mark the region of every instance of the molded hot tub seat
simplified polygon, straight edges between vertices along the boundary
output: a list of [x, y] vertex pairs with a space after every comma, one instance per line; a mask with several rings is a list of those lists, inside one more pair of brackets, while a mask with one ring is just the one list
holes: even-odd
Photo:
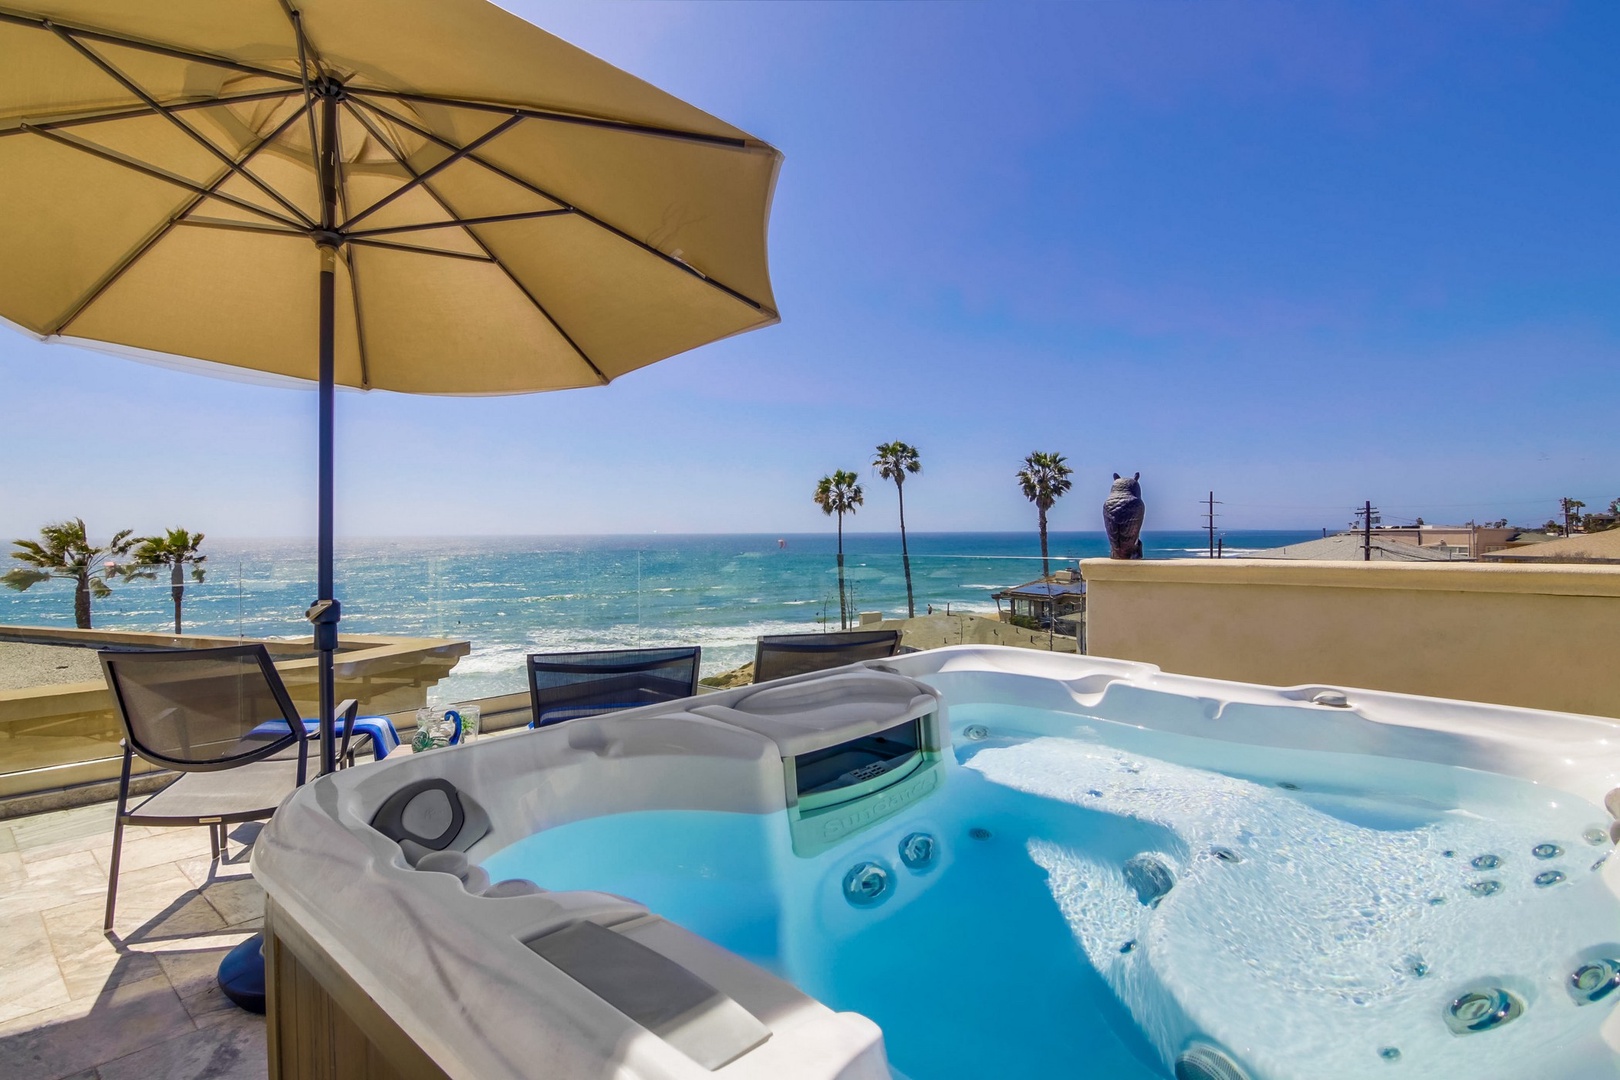
[[[324, 1047], [352, 1048], [377, 1064], [371, 1075], [634, 1077], [886, 1078], [891, 1074], [881, 1029], [860, 1013], [835, 1011], [783, 978], [661, 916], [659, 896], [632, 884], [590, 883], [632, 894], [548, 890], [543, 864], [526, 880], [491, 881], [482, 864], [520, 841], [567, 826], [649, 810], [781, 817], [786, 859], [805, 868], [880, 847], [901, 890], [864, 909], [860, 875], [832, 880], [829, 909], [855, 920], [892, 916], [952, 874], [952, 859], [991, 857], [1011, 830], [963, 850], [938, 829], [908, 856], [908, 820], [949, 805], [936, 797], [949, 769], [1009, 792], [1035, 782], [1074, 786], [1078, 773], [1028, 739], [1070, 739], [1077, 769], [1087, 752], [1074, 735], [1089, 720], [1129, 724], [1133, 730], [1204, 739], [1239, 766], [1254, 749], [1374, 755], [1398, 773], [1410, 763], [1443, 763], [1548, 785], [1598, 807], [1620, 779], [1620, 731], [1589, 718], [1328, 687], [1269, 688], [1166, 675], [1147, 665], [990, 647], [956, 647], [735, 690], [386, 762], [313, 782], [286, 803], [258, 842], [254, 870], [266, 887], [272, 1076], [335, 1075], [317, 1067]], [[1237, 881], [1257, 865], [1225, 863], [1218, 847], [1181, 850], [1167, 833], [1095, 861], [1119, 881], [1130, 910], [1175, 912], [1180, 892]], [[1286, 797], [1349, 821], [1366, 811], [1293, 775]], [[1263, 1045], [1234, 1050], [1254, 1080], [1296, 1075]], [[979, 720], [990, 705], [1031, 720], [1023, 744], [1001, 747], [997, 720]], [[1096, 968], [1143, 963], [1138, 939], [1101, 942]], [[1071, 847], [1029, 848], [1049, 875], [1086, 869]], [[1220, 1039], [1158, 1051], [1167, 1076], [1175, 1058], [1219, 1055]], [[1609, 1047], [1620, 1046], [1620, 1020], [1592, 1007]], [[1502, 1036], [1443, 1033], [1463, 1046], [1491, 1048]], [[1620, 894], [1613, 864], [1592, 871], [1590, 883]], [[1139, 762], [1085, 764], [1121, 775], [1127, 791]], [[1546, 993], [1528, 1005], [1531, 1022], [1555, 1006]], [[1115, 793], [1077, 792], [1113, 813]], [[1620, 1058], [1608, 1050], [1604, 1075], [1620, 1075]], [[1503, 1028], [1514, 1038], [1531, 1028], [1517, 1018]], [[1211, 861], [1180, 884], [1190, 859]], [[1147, 777], [1173, 775], [1149, 757]], [[939, 1000], [940, 1016], [961, 1003]]]
[[259, 840], [254, 871], [266, 887], [273, 1057], [282, 1059], [279, 1076], [313, 1075], [298, 1058], [310, 1039], [292, 1028], [300, 993], [317, 992], [351, 1015], [342, 1032], [361, 1052], [390, 1058], [401, 1076], [430, 1066], [444, 1075], [489, 1078], [543, 1075], [884, 1080], [890, 1076], [879, 1028], [862, 1015], [834, 1012], [790, 984], [623, 897], [583, 892], [550, 892], [528, 881], [490, 882], [476, 858], [532, 833], [581, 818], [641, 809], [704, 809], [763, 815], [789, 810], [800, 801], [792, 779], [794, 762], [853, 760], [816, 773], [823, 809], [836, 807], [841, 789], [867, 799], [888, 784], [914, 786], [938, 761], [940, 699], [924, 685], [895, 674], [859, 669], [721, 695], [568, 724], [478, 744], [410, 756], [312, 782], [287, 802]]

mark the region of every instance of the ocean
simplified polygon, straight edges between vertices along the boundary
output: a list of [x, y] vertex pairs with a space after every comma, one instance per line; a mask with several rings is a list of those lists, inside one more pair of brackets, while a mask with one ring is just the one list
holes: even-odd
[[[336, 578], [346, 632], [465, 638], [474, 649], [430, 695], [438, 703], [525, 690], [523, 658], [527, 652], [681, 644], [702, 645], [704, 676], [734, 668], [752, 659], [754, 637], [764, 633], [813, 631], [838, 622], [835, 536], [818, 534], [491, 537], [353, 540], [338, 543]], [[302, 612], [315, 597], [313, 542], [281, 540], [205, 542], [207, 579], [186, 585], [184, 630], [206, 635], [278, 638], [307, 638]], [[1028, 533], [915, 533], [908, 535], [917, 611], [994, 612], [993, 592], [1040, 576], [1039, 537]], [[906, 595], [897, 533], [845, 533], [846, 574], [855, 609], [904, 616]], [[115, 583], [113, 594], [93, 603], [96, 628], [162, 632], [173, 628], [168, 581]], [[22, 593], [0, 588], [0, 624], [72, 626], [72, 587], [55, 580]], [[1156, 532], [1142, 537], [1147, 558], [1202, 557], [1208, 552], [1203, 532]], [[1108, 553], [1103, 533], [1051, 533], [1053, 569]], [[1312, 532], [1226, 532], [1226, 554], [1311, 540]]]

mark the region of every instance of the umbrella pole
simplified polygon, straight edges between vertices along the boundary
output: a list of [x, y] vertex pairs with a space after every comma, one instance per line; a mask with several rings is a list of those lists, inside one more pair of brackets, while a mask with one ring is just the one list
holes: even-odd
[[314, 627], [314, 645], [318, 655], [320, 715], [321, 776], [336, 770], [334, 655], [337, 648], [340, 606], [334, 598], [334, 450], [333, 445], [335, 382], [335, 280], [340, 234], [336, 231], [337, 199], [336, 147], [338, 86], [322, 83], [322, 136], [317, 164], [322, 198], [322, 229], [315, 235], [320, 255], [319, 294], [318, 571], [318, 598], [307, 614]]
[[314, 624], [314, 643], [319, 659], [319, 711], [322, 776], [336, 769], [334, 657], [338, 641], [339, 606], [334, 598], [334, 402], [335, 394], [334, 357], [335, 249], [322, 245], [321, 252], [319, 325], [320, 329], [318, 462], [318, 598], [308, 616]]

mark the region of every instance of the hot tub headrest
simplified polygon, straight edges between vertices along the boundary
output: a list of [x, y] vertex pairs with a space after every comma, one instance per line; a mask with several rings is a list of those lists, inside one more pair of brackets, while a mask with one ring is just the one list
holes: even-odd
[[[791, 757], [896, 726], [906, 721], [936, 715], [940, 709], [939, 696], [925, 685], [904, 676], [868, 669], [811, 675], [763, 686], [734, 698], [727, 704], [702, 704], [690, 707], [690, 712], [765, 736], [776, 743], [783, 757]], [[939, 749], [941, 734], [929, 732], [929, 749]]]
[[402, 845], [417, 845], [430, 851], [465, 851], [490, 831], [491, 825], [488, 815], [478, 803], [443, 778], [430, 778], [407, 784], [386, 799], [371, 820], [371, 826]]

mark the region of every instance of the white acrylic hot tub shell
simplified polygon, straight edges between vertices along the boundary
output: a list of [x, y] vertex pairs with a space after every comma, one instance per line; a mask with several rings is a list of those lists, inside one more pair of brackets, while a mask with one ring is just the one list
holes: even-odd
[[[798, 735], [791, 721], [737, 725], [723, 720], [761, 688], [745, 688], [420, 755], [406, 755], [309, 783], [283, 806], [256, 845], [254, 870], [281, 913], [295, 921], [451, 1076], [496, 1080], [537, 1075], [648, 1080], [689, 1077], [857, 1080], [887, 1077], [880, 1031], [865, 1017], [828, 1010], [755, 967], [667, 923], [665, 951], [767, 1021], [772, 1039], [715, 1072], [708, 1072], [530, 953], [518, 940], [580, 917], [612, 925], [647, 916], [636, 904], [599, 894], [563, 893], [496, 899], [469, 896], [455, 877], [411, 870], [396, 844], [365, 824], [386, 796], [412, 780], [441, 776], [475, 798], [489, 813], [494, 829], [468, 853], [476, 860], [536, 831], [584, 818], [639, 809], [712, 809], [764, 814], [784, 809], [781, 759]], [[1620, 782], [1620, 726], [1599, 718], [1348, 689], [1348, 709], [1310, 703], [1321, 687], [1274, 688], [1165, 674], [1147, 664], [988, 646], [962, 646], [858, 666], [919, 680], [951, 701], [997, 702], [1089, 715], [1236, 743], [1377, 755], [1465, 766], [1548, 784], [1599, 805]], [[865, 717], [846, 712], [855, 735], [883, 726], [882, 710]], [[1603, 1036], [1620, 1052], [1620, 1014], [1610, 1014]], [[1604, 883], [1620, 895], [1620, 860], [1603, 868]], [[830, 710], [820, 724], [838, 726], [837, 710]], [[783, 682], [827, 681], [825, 674]]]

